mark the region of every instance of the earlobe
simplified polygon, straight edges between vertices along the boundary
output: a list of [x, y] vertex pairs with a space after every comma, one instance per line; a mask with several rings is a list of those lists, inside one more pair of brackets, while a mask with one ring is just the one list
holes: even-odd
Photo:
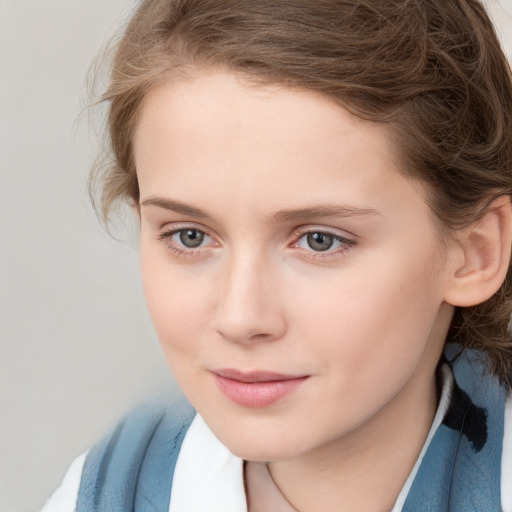
[[500, 196], [489, 205], [482, 216], [470, 226], [462, 230], [458, 241], [457, 255], [454, 259], [454, 268], [450, 276], [445, 293], [445, 301], [453, 306], [468, 307], [476, 305], [490, 298], [500, 287], [504, 280], [508, 270], [511, 252], [512, 236], [512, 210], [509, 196]]

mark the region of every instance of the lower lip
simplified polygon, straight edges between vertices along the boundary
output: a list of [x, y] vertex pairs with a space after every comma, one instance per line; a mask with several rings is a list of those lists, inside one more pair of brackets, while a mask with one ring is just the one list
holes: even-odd
[[298, 378], [276, 381], [254, 382], [243, 382], [236, 380], [227, 378], [214, 374], [217, 384], [224, 395], [237, 404], [245, 407], [254, 408], [262, 408], [270, 405], [276, 402], [295, 391], [308, 377], [307, 376]]

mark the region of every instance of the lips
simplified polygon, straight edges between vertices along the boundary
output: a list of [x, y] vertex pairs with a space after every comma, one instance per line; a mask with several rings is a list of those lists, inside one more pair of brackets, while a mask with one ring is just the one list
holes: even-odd
[[228, 398], [235, 403], [244, 407], [255, 408], [260, 408], [268, 406], [280, 400], [286, 396], [292, 393], [304, 383], [310, 377], [307, 375], [289, 375], [264, 371], [259, 371], [243, 372], [233, 369], [221, 369], [213, 371], [213, 374], [220, 391]]

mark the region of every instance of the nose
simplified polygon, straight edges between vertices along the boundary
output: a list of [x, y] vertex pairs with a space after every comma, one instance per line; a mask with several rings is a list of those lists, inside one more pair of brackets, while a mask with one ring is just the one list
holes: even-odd
[[279, 282], [271, 265], [262, 258], [255, 255], [241, 255], [237, 257], [232, 257], [230, 262], [226, 264], [222, 278], [219, 283], [217, 310], [215, 320], [215, 329], [224, 339], [236, 343], [250, 343], [276, 340], [282, 337], [286, 330], [286, 324], [283, 305], [280, 301]]

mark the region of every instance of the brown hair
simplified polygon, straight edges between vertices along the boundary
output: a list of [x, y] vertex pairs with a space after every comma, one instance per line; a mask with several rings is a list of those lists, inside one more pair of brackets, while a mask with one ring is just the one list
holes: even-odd
[[[103, 217], [107, 219], [113, 202], [123, 198], [138, 203], [139, 193], [132, 152], [132, 140], [141, 104], [147, 92], [160, 83], [199, 67], [220, 67], [242, 73], [254, 80], [309, 89], [329, 96], [360, 117], [388, 124], [401, 159], [403, 172], [424, 182], [429, 192], [428, 201], [437, 218], [448, 231], [468, 225], [477, 218], [494, 197], [512, 192], [512, 89], [510, 71], [490, 21], [481, 3], [475, 0], [142, 0], [117, 44], [111, 65], [109, 86], [102, 99], [109, 104], [108, 126], [112, 157], [93, 177], [91, 183], [100, 186]], [[448, 340], [457, 340], [463, 347], [477, 348], [488, 354], [492, 370], [505, 382], [512, 383], [512, 344], [509, 326], [512, 309], [512, 283], [509, 270], [506, 281], [492, 298], [480, 305], [456, 310]]]

